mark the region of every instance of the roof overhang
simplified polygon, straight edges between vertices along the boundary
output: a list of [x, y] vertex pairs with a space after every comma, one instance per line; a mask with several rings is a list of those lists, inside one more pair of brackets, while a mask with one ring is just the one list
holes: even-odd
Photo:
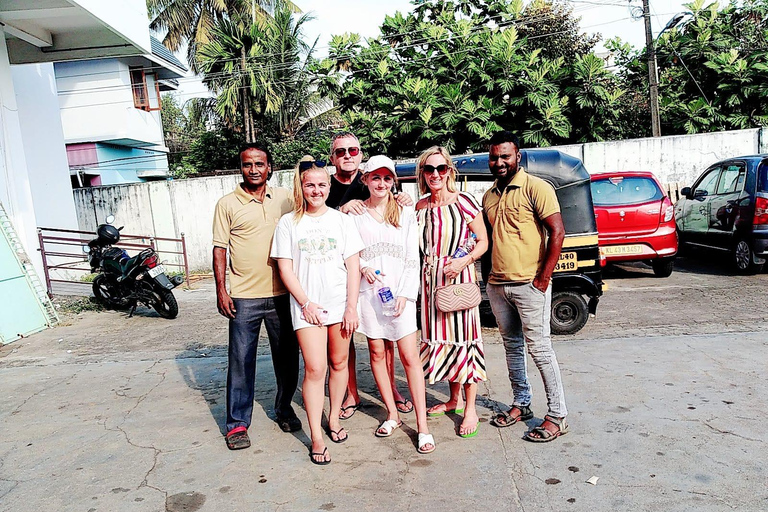
[[163, 153], [170, 153], [169, 148], [156, 142], [148, 141], [127, 137], [122, 137], [115, 133], [103, 135], [105, 136], [96, 140], [92, 137], [85, 137], [65, 139], [65, 144], [79, 144], [86, 143], [107, 144], [132, 148], [152, 150]]
[[0, 0], [0, 28], [5, 33], [10, 63], [17, 64], [64, 61], [133, 55], [151, 55], [151, 46], [145, 0], [34, 0]]

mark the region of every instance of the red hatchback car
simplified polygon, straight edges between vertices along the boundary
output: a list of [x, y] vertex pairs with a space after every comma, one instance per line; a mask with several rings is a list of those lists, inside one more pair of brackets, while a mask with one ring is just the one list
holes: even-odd
[[655, 275], [659, 277], [668, 277], [672, 272], [678, 243], [673, 204], [663, 191], [659, 181], [651, 172], [637, 171], [599, 173], [591, 175], [591, 188], [598, 231], [601, 256], [609, 262], [643, 261], [652, 266]]

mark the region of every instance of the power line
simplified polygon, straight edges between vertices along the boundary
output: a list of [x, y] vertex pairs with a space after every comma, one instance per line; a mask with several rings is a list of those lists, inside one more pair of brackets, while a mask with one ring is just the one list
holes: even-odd
[[[497, 28], [485, 26], [479, 26], [465, 35], [448, 34], [445, 38], [433, 40], [427, 39], [422, 39], [407, 45], [402, 45], [398, 46], [398, 50], [418, 47], [424, 43], [419, 41], [428, 41], [432, 43], [448, 41], [452, 39], [459, 39], [485, 32], [494, 32]], [[122, 85], [106, 86], [81, 89], [67, 93], [68, 94], [93, 93], [98, 91], [119, 90], [134, 87], [130, 85]], [[232, 76], [236, 76], [240, 72], [222, 72], [206, 75], [202, 80], [222, 78]], [[448, 56], [460, 54], [480, 47], [471, 45], [454, 52], [444, 53], [441, 55]], [[528, 40], [566, 33], [566, 31], [542, 33], [534, 36], [529, 36]], [[588, 28], [605, 25], [622, 21], [629, 18], [625, 17], [607, 22], [599, 23], [582, 28]], [[293, 84], [293, 81], [285, 80], [278, 80], [269, 82], [273, 85], [286, 85]], [[520, 20], [512, 20], [506, 24], [496, 26], [502, 28], [511, 25], [520, 24]], [[98, 104], [90, 104], [88, 105], [73, 105], [61, 108], [79, 108], [89, 106], [100, 105]], [[352, 72], [368, 71], [374, 68], [365, 68], [356, 70]], [[176, 93], [177, 96], [194, 96], [194, 94], [186, 94]], [[535, 19], [540, 20], [548, 19], [548, 16], [540, 16]], [[418, 62], [424, 59], [412, 59], [408, 62]], [[274, 66], [273, 70], [280, 70], [280, 66]], [[284, 68], [288, 70], [288, 66], [293, 66], [296, 64], [289, 64]], [[248, 88], [249, 86], [238, 87], [238, 89]], [[128, 100], [122, 103], [130, 103]], [[342, 55], [339, 59], [344, 60]], [[189, 76], [188, 80], [194, 79]]]
[[[418, 46], [426, 42], [443, 42], [455, 38], [467, 37], [479, 32], [496, 30], [488, 25], [481, 25], [472, 30], [465, 36], [450, 33], [443, 39], [433, 40], [427, 37], [413, 41], [407, 45], [400, 45], [397, 49], [405, 49]], [[545, 20], [549, 18], [549, 14], [538, 14], [515, 18], [495, 26], [501, 28], [509, 26], [536, 22]], [[283, 55], [282, 52], [272, 52], [245, 58], [247, 62], [252, 61], [265, 60], [273, 56]], [[112, 86], [106, 86], [99, 88], [82, 89], [66, 91], [61, 91], [75, 94], [83, 92], [89, 92], [93, 90], [113, 88], [132, 87], [124, 84]], [[391, 34], [380, 38], [391, 39], [398, 38], [409, 34], [422, 33], [424, 29], [420, 28], [410, 31]], [[274, 71], [282, 71], [289, 70], [298, 64], [297, 62], [279, 64], [270, 68]], [[95, 76], [101, 74], [114, 74], [114, 71], [105, 71], [103, 72], [84, 73], [76, 75], [69, 75], [60, 78], [65, 79], [75, 77]], [[231, 76], [235, 73], [227, 72], [206, 74], [203, 78], [210, 79], [215, 79], [219, 77]], [[354, 58], [355, 54], [343, 54], [334, 57], [338, 60], [342, 60]], [[218, 60], [217, 63], [235, 62], [241, 60], [240, 56], [235, 58]], [[183, 77], [175, 80], [178, 82], [197, 80], [199, 77]], [[489, 21], [504, 18], [506, 14], [489, 17]], [[596, 7], [589, 7], [581, 10], [590, 10]], [[144, 69], [158, 69], [154, 67]], [[578, 8], [573, 10], [578, 13]]]

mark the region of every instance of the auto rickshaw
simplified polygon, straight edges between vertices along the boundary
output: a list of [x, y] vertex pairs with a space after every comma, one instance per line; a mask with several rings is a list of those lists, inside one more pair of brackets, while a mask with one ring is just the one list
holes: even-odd
[[[590, 176], [579, 159], [556, 150], [530, 150], [522, 149], [520, 165], [529, 173], [544, 179], [554, 187], [560, 206], [566, 233], [562, 251], [552, 279], [552, 304], [551, 329], [554, 334], [574, 334], [584, 327], [590, 314], [595, 314], [603, 286], [600, 255], [598, 245], [598, 236], [590, 186]], [[494, 179], [489, 170], [487, 152], [468, 155], [457, 156], [452, 159], [458, 171], [457, 180], [462, 187], [466, 187], [468, 182], [487, 182], [490, 187]], [[415, 182], [415, 160], [397, 162], [396, 171], [401, 182]], [[486, 298], [480, 307], [483, 324], [495, 324]], [[490, 271], [490, 249], [482, 260], [482, 274], [484, 282]]]

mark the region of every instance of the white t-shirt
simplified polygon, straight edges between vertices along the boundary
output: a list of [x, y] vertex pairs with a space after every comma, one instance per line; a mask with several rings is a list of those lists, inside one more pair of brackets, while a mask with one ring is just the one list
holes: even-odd
[[[345, 260], [362, 250], [364, 246], [353, 220], [336, 210], [329, 208], [324, 214], [318, 217], [303, 215], [298, 224], [294, 222], [294, 213], [289, 213], [281, 217], [275, 232], [270, 257], [277, 259], [292, 259], [293, 270], [309, 300], [328, 311], [328, 317], [324, 324], [331, 325], [342, 321], [347, 299], [347, 272]], [[302, 319], [301, 305], [291, 296], [291, 308], [292, 322], [294, 330], [313, 326]]]

